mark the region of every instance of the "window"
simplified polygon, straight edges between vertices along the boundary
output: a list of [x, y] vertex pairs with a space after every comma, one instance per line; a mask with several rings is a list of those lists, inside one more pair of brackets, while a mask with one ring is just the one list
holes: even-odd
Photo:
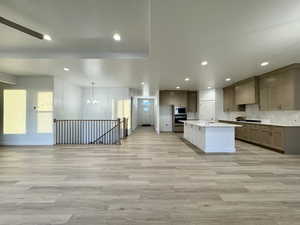
[[143, 105], [149, 105], [150, 103], [150, 101], [148, 100], [143, 100]]
[[37, 133], [52, 133], [53, 131], [53, 92], [38, 92], [37, 107]]
[[3, 114], [3, 122], [4, 120], [3, 129], [3, 133], [6, 134], [25, 134], [26, 132], [26, 90], [4, 90], [3, 95], [4, 96], [3, 101], [3, 107], [4, 105]]

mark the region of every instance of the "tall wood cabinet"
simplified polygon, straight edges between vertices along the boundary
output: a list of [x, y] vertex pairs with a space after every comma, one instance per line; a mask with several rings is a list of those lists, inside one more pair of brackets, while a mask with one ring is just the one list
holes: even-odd
[[187, 98], [187, 111], [192, 113], [196, 113], [198, 110], [198, 92], [196, 91], [188, 91]]

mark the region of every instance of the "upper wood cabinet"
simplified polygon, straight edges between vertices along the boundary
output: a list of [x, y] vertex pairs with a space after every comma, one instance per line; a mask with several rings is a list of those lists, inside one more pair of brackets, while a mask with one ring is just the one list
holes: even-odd
[[234, 86], [231, 86], [223, 88], [223, 108], [224, 112], [240, 111], [244, 111], [245, 109], [244, 107], [236, 105], [235, 102], [235, 88]]
[[258, 82], [256, 78], [256, 77], [252, 78], [239, 82], [236, 84], [235, 85], [235, 104], [237, 105], [256, 104], [258, 103]]
[[181, 91], [160, 91], [160, 105], [171, 105], [183, 107], [187, 107], [187, 92]]
[[187, 107], [187, 92], [183, 91], [177, 91], [175, 92], [171, 92], [172, 100], [171, 105], [177, 106], [180, 107]]
[[296, 94], [300, 92], [300, 85], [299, 78], [300, 68], [298, 64], [295, 64], [288, 67], [283, 68], [260, 76], [259, 80], [260, 100], [260, 109], [264, 111], [279, 110], [300, 110], [300, 96]]
[[187, 112], [197, 112], [198, 104], [197, 105], [198, 99], [198, 92], [196, 91], [171, 91], [165, 90], [167, 91], [160, 91], [160, 105], [173, 105], [176, 107], [185, 107], [187, 108]]
[[[260, 110], [265, 111], [292, 110], [300, 110], [300, 64], [293, 64], [286, 67], [258, 76], [242, 81], [237, 83], [232, 86], [224, 88], [224, 112], [234, 111], [238, 111], [232, 108], [233, 101], [232, 96], [234, 95], [234, 105], [244, 106], [248, 104], [259, 104]], [[234, 90], [231, 88], [234, 87]]]

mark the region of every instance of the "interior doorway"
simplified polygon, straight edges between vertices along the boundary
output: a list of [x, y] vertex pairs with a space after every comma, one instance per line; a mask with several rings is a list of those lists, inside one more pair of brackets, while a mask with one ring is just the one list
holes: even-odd
[[139, 98], [141, 99], [138, 99], [138, 116], [137, 120], [138, 122], [138, 126], [154, 126], [154, 99], [143, 98]]

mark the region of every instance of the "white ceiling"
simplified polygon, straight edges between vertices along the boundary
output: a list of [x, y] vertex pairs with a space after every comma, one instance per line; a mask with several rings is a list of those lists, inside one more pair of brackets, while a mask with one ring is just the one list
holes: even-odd
[[[6, 18], [44, 34], [49, 34], [53, 39], [52, 43], [39, 40], [0, 24], [1, 41], [0, 44], [0, 57], [35, 58], [55, 58], [59, 57], [84, 58], [109, 58], [113, 57], [128, 58], [144, 57], [148, 55], [149, 33], [149, 8], [147, 0], [60, 0], [56, 1], [42, 0], [1, 0], [0, 5], [0, 15]], [[112, 40], [112, 37], [115, 32], [122, 34], [123, 38], [122, 43], [117, 43]]]
[[[36, 0], [1, 0], [0, 5], [0, 12], [8, 18], [33, 28], [39, 31], [48, 33], [54, 38], [52, 42], [41, 41], [6, 27], [0, 25], [0, 57], [0, 72], [19, 75], [52, 75], [65, 77], [81, 85], [86, 85], [91, 81], [96, 81], [98, 86], [129, 87], [139, 87], [142, 81], [149, 83], [151, 88], [172, 89], [179, 85], [184, 89], [206, 88], [210, 86], [215, 87], [222, 87], [226, 85], [225, 78], [230, 77], [233, 82], [269, 71], [296, 62], [300, 62], [300, 0], [228, 0], [224, 1], [216, 0], [141, 0], [62, 0], [58, 1]], [[112, 41], [112, 35], [115, 31], [119, 32], [123, 39], [119, 44]], [[259, 66], [262, 61], [269, 61], [270, 65], [266, 67]], [[200, 66], [202, 60], [206, 60], [210, 63], [205, 67]], [[68, 72], [63, 71], [63, 67], [68, 67], [72, 70]], [[186, 77], [190, 78], [191, 82], [183, 82]]]

